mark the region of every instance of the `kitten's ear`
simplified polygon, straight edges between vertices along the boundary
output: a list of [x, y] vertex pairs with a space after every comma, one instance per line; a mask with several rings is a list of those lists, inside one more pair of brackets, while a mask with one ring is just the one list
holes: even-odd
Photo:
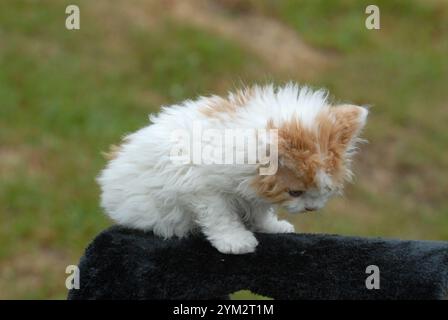
[[367, 120], [368, 110], [364, 107], [353, 105], [339, 105], [332, 108], [331, 111], [334, 117], [333, 133], [336, 138], [334, 142], [339, 144], [339, 146], [349, 150], [357, 140], [358, 136], [365, 125]]

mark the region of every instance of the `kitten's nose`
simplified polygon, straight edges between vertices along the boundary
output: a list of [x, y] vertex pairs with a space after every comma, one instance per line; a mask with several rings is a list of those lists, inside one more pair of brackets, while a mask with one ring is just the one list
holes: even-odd
[[305, 210], [308, 211], [315, 211], [318, 209], [314, 207], [306, 207]]

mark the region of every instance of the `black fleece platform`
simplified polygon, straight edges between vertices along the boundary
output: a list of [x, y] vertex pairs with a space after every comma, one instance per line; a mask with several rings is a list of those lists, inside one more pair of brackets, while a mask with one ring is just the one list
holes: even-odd
[[[227, 297], [231, 293], [243, 289], [277, 299], [442, 299], [448, 297], [448, 242], [422, 241], [406, 241], [308, 234], [255, 234], [260, 243], [255, 253], [244, 255], [226, 255], [220, 253], [201, 237], [164, 240], [151, 234], [115, 226], [103, 232], [90, 244], [80, 262], [80, 289], [69, 291], [68, 299], [206, 299]], [[370, 265], [377, 265], [380, 271], [380, 289], [367, 289], [365, 283], [368, 276], [365, 269]]]

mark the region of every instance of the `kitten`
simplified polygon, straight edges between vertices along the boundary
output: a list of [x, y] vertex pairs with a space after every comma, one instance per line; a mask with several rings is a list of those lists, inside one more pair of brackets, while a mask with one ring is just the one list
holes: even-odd
[[[223, 253], [238, 254], [253, 252], [258, 244], [253, 231], [271, 233], [294, 233], [293, 225], [276, 217], [275, 209], [281, 206], [293, 213], [320, 210], [331, 196], [341, 193], [344, 182], [351, 177], [350, 160], [354, 152], [360, 131], [364, 127], [368, 112], [366, 108], [352, 105], [330, 105], [325, 90], [316, 91], [290, 83], [280, 87], [268, 86], [255, 86], [231, 93], [225, 98], [216, 96], [204, 97], [163, 108], [159, 114], [150, 117], [151, 124], [126, 137], [122, 145], [112, 150], [109, 163], [97, 179], [101, 187], [101, 204], [109, 216], [119, 224], [138, 229], [152, 231], [157, 235], [167, 238], [175, 236], [182, 237], [194, 232], [201, 231], [216, 249]], [[227, 151], [243, 152], [243, 163], [235, 161], [233, 155], [229, 157], [234, 163], [220, 164], [224, 156], [220, 149], [226, 140], [220, 136], [225, 130], [248, 129], [243, 146], [225, 146]], [[256, 153], [255, 159], [249, 155], [249, 139], [257, 148], [266, 150], [265, 156]], [[191, 144], [200, 141], [203, 154], [192, 155]], [[203, 133], [209, 130], [208, 137], [194, 138], [196, 127], [200, 127]], [[270, 131], [273, 135], [259, 135], [252, 139], [262, 128]], [[260, 173], [266, 166], [267, 157], [272, 165], [270, 172]], [[203, 161], [205, 148], [212, 160]], [[178, 145], [183, 135], [184, 145]]]

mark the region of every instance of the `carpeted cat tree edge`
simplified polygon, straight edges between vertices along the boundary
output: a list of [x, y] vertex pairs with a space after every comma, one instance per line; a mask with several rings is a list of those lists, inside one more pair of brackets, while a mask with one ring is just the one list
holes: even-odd
[[[448, 242], [424, 241], [407, 241], [314, 234], [256, 234], [259, 244], [255, 253], [243, 255], [227, 255], [219, 253], [204, 238], [197, 236], [181, 239], [164, 240], [149, 233], [114, 226], [99, 234], [87, 248], [80, 262], [80, 288], [69, 291], [68, 299], [204, 299], [223, 298], [236, 291], [244, 289], [275, 299], [443, 299], [448, 297]], [[371, 275], [365, 271], [370, 264], [379, 267], [379, 289], [366, 289], [366, 279]]]

